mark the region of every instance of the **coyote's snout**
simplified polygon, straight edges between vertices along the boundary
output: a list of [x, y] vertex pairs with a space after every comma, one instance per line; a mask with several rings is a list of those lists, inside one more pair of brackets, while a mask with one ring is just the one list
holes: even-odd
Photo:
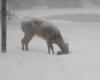
[[42, 38], [46, 41], [48, 48], [48, 53], [50, 53], [50, 49], [54, 55], [54, 51], [53, 44], [54, 44], [58, 45], [61, 50], [61, 52], [68, 53], [69, 49], [68, 51], [68, 43], [66, 46], [66, 43], [64, 41], [60, 32], [57, 28], [58, 27], [54, 27], [56, 26], [52, 24], [51, 23], [44, 20], [36, 19], [31, 19], [33, 20], [25, 21], [21, 24], [21, 27], [24, 33], [24, 37], [21, 41], [22, 45], [22, 49], [24, 50], [24, 46], [27, 51], [28, 49], [28, 44], [32, 38], [36, 35]]

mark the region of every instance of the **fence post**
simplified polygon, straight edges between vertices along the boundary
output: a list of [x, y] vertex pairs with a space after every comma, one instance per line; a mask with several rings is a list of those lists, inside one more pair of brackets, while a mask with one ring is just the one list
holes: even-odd
[[6, 52], [6, 0], [1, 0], [1, 22], [2, 20], [1, 25], [1, 50], [2, 52]]

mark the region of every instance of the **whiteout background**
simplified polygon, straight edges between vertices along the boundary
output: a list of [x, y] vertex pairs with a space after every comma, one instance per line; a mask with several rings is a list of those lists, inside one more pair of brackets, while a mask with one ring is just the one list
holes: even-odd
[[[100, 75], [99, 77], [100, 71], [100, 23], [98, 22], [91, 22], [91, 20], [90, 18], [90, 22], [80, 22], [64, 20], [50, 19], [49, 18], [50, 22], [51, 22], [58, 27], [61, 32], [63, 37], [66, 42], [68, 42], [70, 49], [70, 53], [65, 55], [50, 55], [48, 54], [46, 45], [45, 41], [37, 37], [34, 37], [30, 43], [29, 46], [30, 50], [28, 52], [26, 51], [22, 51], [21, 49], [21, 45], [20, 41], [23, 37], [23, 32], [21, 31], [20, 24], [23, 20], [32, 18], [33, 17], [43, 18], [54, 15], [73, 14], [73, 15], [78, 14], [96, 14], [94, 15], [100, 14], [99, 9], [65, 9], [67, 8], [61, 9], [46, 9], [34, 8], [30, 10], [21, 10], [15, 11], [15, 12], [17, 16], [16, 19], [14, 16], [13, 20], [9, 21], [8, 20], [7, 33], [7, 53], [1, 53], [0, 51], [0, 80], [100, 80]], [[59, 48], [55, 45], [56, 52]], [[0, 38], [1, 40], [1, 36], [0, 34]], [[1, 31], [0, 33], [1, 35]], [[1, 41], [0, 44], [1, 45]]]

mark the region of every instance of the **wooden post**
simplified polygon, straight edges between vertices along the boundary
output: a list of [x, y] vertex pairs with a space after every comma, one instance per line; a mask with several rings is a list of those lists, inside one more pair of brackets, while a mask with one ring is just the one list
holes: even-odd
[[6, 0], [1, 0], [1, 18], [2, 16], [1, 20], [2, 18], [1, 22], [2, 20], [1, 25], [1, 48], [2, 52], [6, 52]]

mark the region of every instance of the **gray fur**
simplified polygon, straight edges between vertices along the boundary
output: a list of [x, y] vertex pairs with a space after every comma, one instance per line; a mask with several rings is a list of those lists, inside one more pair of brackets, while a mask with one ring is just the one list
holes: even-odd
[[65, 43], [62, 37], [60, 32], [57, 27], [54, 26], [56, 25], [51, 24], [51, 23], [44, 20], [36, 19], [31, 19], [33, 20], [25, 21], [21, 24], [21, 27], [24, 33], [24, 38], [21, 40], [22, 44], [22, 48], [24, 51], [24, 47], [25, 47], [27, 51], [28, 49], [28, 44], [32, 38], [36, 35], [42, 38], [46, 41], [48, 48], [48, 53], [50, 53], [50, 49], [51, 49], [53, 54], [54, 54], [54, 50], [53, 45], [54, 44], [58, 45], [62, 52], [64, 52], [68, 53], [68, 48]]

